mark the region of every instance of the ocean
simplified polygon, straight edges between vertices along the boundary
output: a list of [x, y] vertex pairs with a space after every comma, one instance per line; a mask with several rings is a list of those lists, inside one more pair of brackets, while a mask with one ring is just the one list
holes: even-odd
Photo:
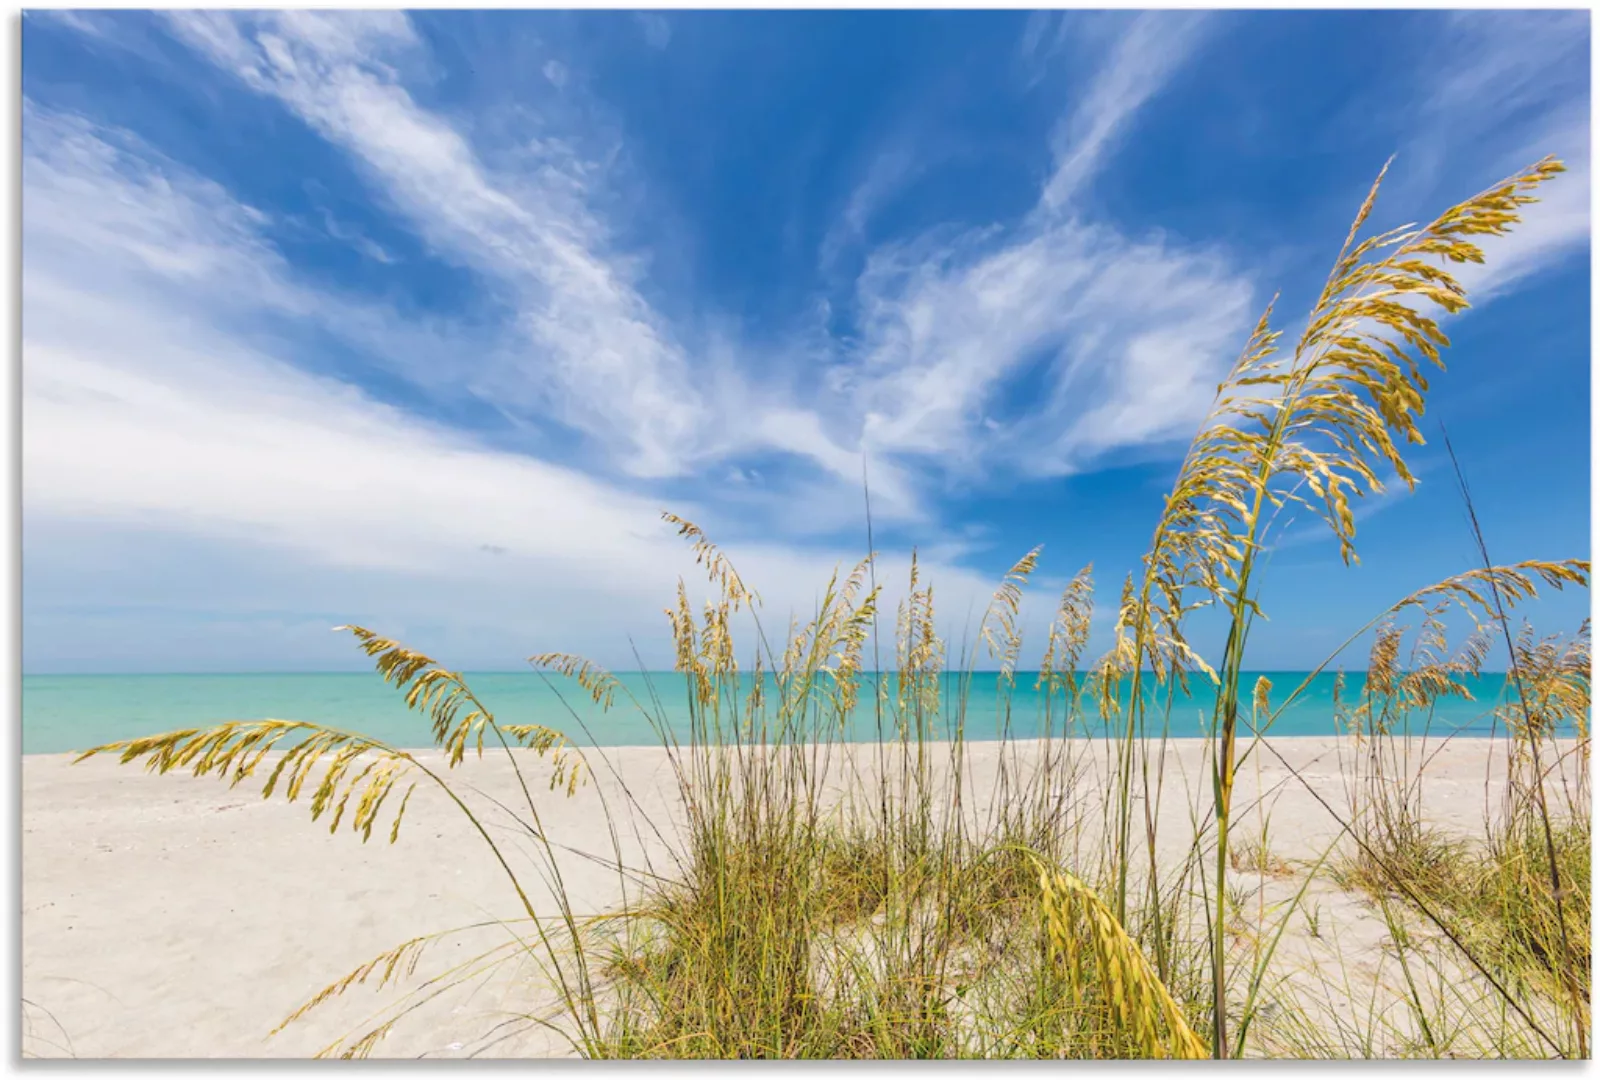
[[[138, 675], [25, 675], [22, 680], [22, 751], [29, 754], [78, 751], [103, 743], [230, 720], [283, 719], [311, 721], [365, 734], [408, 749], [429, 746], [429, 726], [424, 716], [407, 710], [402, 695], [373, 673], [310, 674]], [[657, 745], [660, 739], [648, 717], [622, 693], [605, 714], [573, 683], [531, 672], [467, 674], [470, 686], [502, 723], [540, 723], [566, 733], [576, 744], [605, 746]], [[1428, 727], [1433, 734], [1490, 734], [1492, 709], [1506, 691], [1504, 675], [1483, 675], [1469, 684], [1475, 700], [1449, 699], [1438, 703]], [[1333, 702], [1334, 674], [1323, 672], [1273, 724], [1271, 735], [1336, 735]], [[669, 672], [622, 675], [622, 686], [686, 740], [688, 716], [684, 676]], [[996, 673], [970, 675], [964, 723], [969, 739], [996, 739], [1007, 723]], [[1207, 734], [1214, 698], [1209, 683], [1195, 679], [1189, 696], [1180, 696], [1171, 704], [1169, 732], [1176, 737]], [[1022, 673], [1012, 692], [1008, 731], [1017, 738], [1038, 736], [1044, 725], [1043, 695], [1034, 689], [1034, 675]], [[845, 737], [870, 742], [878, 729], [867, 675]], [[934, 728], [936, 737], [948, 737], [955, 723], [953, 703], [964, 675], [944, 675], [945, 719]], [[1274, 687], [1271, 699], [1274, 707], [1306, 677], [1305, 672], [1266, 672]], [[1357, 674], [1346, 678], [1344, 700], [1354, 701], [1363, 681]], [[1058, 694], [1051, 707], [1055, 726], [1060, 724], [1061, 702]], [[1167, 691], [1161, 690], [1161, 707], [1151, 713], [1159, 725]], [[1254, 687], [1257, 673], [1248, 673], [1243, 686]]]

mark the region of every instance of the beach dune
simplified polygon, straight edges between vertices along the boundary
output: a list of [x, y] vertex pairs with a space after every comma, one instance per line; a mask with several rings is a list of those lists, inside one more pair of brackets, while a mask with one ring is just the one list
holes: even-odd
[[[511, 883], [458, 809], [434, 789], [418, 788], [396, 844], [388, 844], [387, 819], [366, 844], [345, 827], [336, 835], [310, 819], [306, 801], [261, 800], [258, 781], [232, 789], [218, 779], [154, 775], [98, 757], [74, 766], [67, 755], [30, 755], [22, 763], [22, 947], [23, 1053], [88, 1058], [301, 1057], [363, 1030], [362, 1021], [435, 975], [497, 946], [514, 948], [514, 932], [498, 922], [521, 914]], [[624, 888], [610, 861], [672, 874], [673, 833], [683, 817], [671, 764], [664, 750], [643, 747], [590, 750], [595, 779], [572, 797], [537, 784], [534, 794], [548, 834], [565, 845], [559, 864], [579, 915], [617, 905]], [[1308, 789], [1344, 814], [1353, 744], [1347, 739], [1299, 737], [1272, 740], [1276, 754], [1260, 752], [1239, 771], [1236, 820], [1247, 833], [1267, 817], [1272, 852], [1294, 870], [1277, 878], [1240, 873], [1240, 883], [1275, 903], [1295, 892], [1308, 865], [1340, 838], [1340, 822]], [[572, 1052], [557, 1035], [528, 1019], [546, 1014], [555, 1000], [532, 966], [502, 963], [489, 976], [422, 1004], [373, 1048], [374, 1056], [542, 1056]], [[1462, 836], [1481, 836], [1504, 780], [1504, 743], [1466, 738], [1428, 744], [1424, 808], [1430, 824]], [[1360, 966], [1381, 963], [1384, 923], [1366, 900], [1318, 879], [1307, 898], [1320, 909], [1320, 934], [1296, 918], [1280, 950], [1286, 966], [1338, 949], [1358, 986]], [[438, 943], [409, 977], [380, 991], [358, 987], [271, 1036], [274, 1026], [318, 990], [386, 950], [418, 936], [475, 924], [479, 928]], [[1176, 858], [1194, 835], [1186, 804], [1204, 806], [1209, 783], [1200, 740], [1175, 740], [1169, 747], [1159, 848]], [[490, 800], [512, 805], [522, 797], [504, 757], [470, 758], [452, 774], [507, 850], [525, 858], [529, 840]], [[834, 799], [847, 799], [873, 755], [858, 750], [829, 768]], [[1000, 743], [971, 743], [966, 749], [974, 791], [989, 791]], [[1104, 779], [1104, 743], [1080, 745], [1086, 792]], [[1006, 748], [1024, 767], [1038, 756], [1037, 743]], [[548, 764], [521, 750], [534, 777], [548, 777]], [[534, 906], [551, 911], [549, 891], [533, 890]], [[441, 764], [438, 751], [424, 751], [423, 761]]]

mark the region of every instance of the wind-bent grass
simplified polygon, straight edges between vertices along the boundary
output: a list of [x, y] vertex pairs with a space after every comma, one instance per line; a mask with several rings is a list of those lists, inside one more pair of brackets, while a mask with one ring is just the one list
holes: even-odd
[[[1309, 686], [1241, 685], [1264, 564], [1286, 510], [1316, 513], [1355, 561], [1353, 500], [1381, 490], [1380, 468], [1413, 485], [1400, 446], [1419, 441], [1428, 362], [1448, 344], [1436, 317], [1467, 306], [1450, 266], [1483, 260], [1475, 238], [1504, 234], [1560, 164], [1548, 159], [1419, 227], [1362, 237], [1379, 189], [1375, 183], [1292, 350], [1263, 314], [1184, 459], [1141, 568], [1123, 583], [1111, 650], [1081, 674], [1092, 612], [1092, 570], [1084, 568], [1061, 595], [1036, 683], [1043, 700], [1042, 737], [1023, 748], [1008, 725], [1020, 650], [1020, 601], [1040, 555], [1029, 551], [1003, 578], [947, 693], [947, 646], [934, 629], [934, 597], [913, 556], [907, 597], [894, 619], [894, 677], [879, 673], [880, 588], [873, 555], [828, 583], [813, 621], [769, 638], [756, 594], [697, 526], [668, 514], [705, 571], [714, 595], [697, 613], [682, 582], [668, 617], [690, 719], [682, 733], [668, 725], [653, 686], [643, 702], [596, 664], [561, 652], [532, 657], [535, 668], [575, 681], [601, 708], [635, 708], [656, 727], [684, 815], [677, 828], [649, 823], [673, 854], [673, 874], [639, 873], [621, 858], [620, 818], [641, 808], [632, 790], [602, 806], [622, 901], [602, 918], [579, 918], [561, 872], [562, 841], [547, 834], [514, 744], [548, 757], [551, 787], [578, 794], [595, 764], [552, 727], [501, 724], [458, 674], [365, 629], [349, 628], [383, 674], [428, 718], [448, 768], [359, 735], [286, 720], [230, 724], [91, 749], [241, 784], [271, 763], [263, 794], [296, 798], [312, 781], [312, 817], [396, 841], [412, 783], [435, 783], [467, 817], [512, 883], [524, 909], [508, 943], [436, 977], [327, 1052], [361, 1057], [419, 1001], [510, 957], [534, 958], [560, 1001], [546, 1023], [582, 1054], [597, 1057], [1233, 1057], [1253, 1052], [1588, 1055], [1588, 629], [1569, 643], [1510, 636], [1506, 613], [1544, 587], [1588, 586], [1587, 562], [1488, 562], [1402, 599], [1347, 641], [1376, 629], [1362, 695], [1336, 707], [1353, 743], [1342, 810], [1289, 769], [1341, 826], [1341, 838], [1306, 868], [1274, 854], [1266, 810], [1236, 804], [1239, 770], [1272, 754], [1271, 725]], [[1502, 813], [1482, 850], [1428, 832], [1422, 794], [1436, 702], [1467, 693], [1497, 633], [1507, 641], [1515, 692], [1500, 713], [1511, 760]], [[1291, 926], [1320, 926], [1322, 909], [1302, 902], [1332, 878], [1374, 898], [1392, 942], [1406, 1018], [1351, 1021], [1332, 990], [1318, 1003], [1275, 966]], [[507, 755], [526, 804], [511, 810], [555, 906], [547, 912], [446, 773], [485, 751]], [[1174, 790], [1165, 713], [1190, 677], [1216, 684], [1204, 796]], [[981, 648], [1000, 670], [999, 737], [987, 790], [975, 781], [969, 736], [969, 689]], [[353, 989], [412, 971], [434, 938], [417, 938], [333, 982], [285, 1023]], [[1189, 615], [1208, 606], [1223, 614], [1226, 646], [1213, 665], [1185, 637]], [[1557, 735], [1577, 726], [1578, 782], [1553, 792]], [[1443, 617], [1452, 608], [1469, 613], [1480, 630], [1451, 654]], [[847, 720], [859, 706], [873, 711], [875, 741], [848, 744]], [[1169, 820], [1187, 824], [1191, 841], [1162, 857], [1157, 837]], [[733, 628], [748, 614], [757, 640], [743, 655]]]

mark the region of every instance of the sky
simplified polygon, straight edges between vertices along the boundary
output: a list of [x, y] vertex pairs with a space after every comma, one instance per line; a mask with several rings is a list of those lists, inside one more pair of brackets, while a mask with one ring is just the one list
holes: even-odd
[[[23, 663], [26, 673], [357, 670], [367, 663], [332, 626], [360, 622], [466, 670], [515, 670], [530, 653], [571, 650], [621, 670], [670, 666], [666, 607], [681, 576], [702, 592], [692, 558], [661, 512], [699, 523], [759, 592], [767, 627], [811, 614], [833, 569], [873, 548], [891, 612], [914, 548], [952, 642], [969, 638], [1001, 574], [1035, 544], [1044, 548], [1024, 609], [1024, 662], [1040, 653], [1056, 592], [1092, 562], [1100, 600], [1090, 652], [1106, 645], [1121, 579], [1138, 565], [1189, 438], [1268, 300], [1291, 336], [1309, 309], [1372, 179], [1392, 156], [1372, 226], [1424, 221], [1549, 153], [1568, 165], [1517, 230], [1464, 275], [1474, 306], [1445, 323], [1453, 342], [1428, 399], [1415, 493], [1393, 486], [1358, 505], [1357, 567], [1315, 521], [1286, 520], [1266, 566], [1249, 667], [1307, 668], [1395, 600], [1478, 560], [1439, 425], [1459, 454], [1493, 559], [1589, 557], [1589, 12], [757, 12], [296, 13], [29, 12], [23, 20]], [[1540, 629], [1572, 631], [1590, 608], [1584, 592], [1537, 607]]]

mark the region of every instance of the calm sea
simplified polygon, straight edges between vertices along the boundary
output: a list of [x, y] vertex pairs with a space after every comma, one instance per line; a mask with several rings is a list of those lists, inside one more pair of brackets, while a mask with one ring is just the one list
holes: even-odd
[[[375, 736], [398, 746], [414, 748], [430, 744], [427, 720], [405, 708], [402, 696], [373, 673], [337, 674], [135, 675], [29, 675], [22, 679], [23, 753], [49, 753], [79, 750], [107, 742], [227, 720], [273, 718], [311, 721]], [[470, 686], [503, 723], [541, 723], [562, 731], [581, 744], [606, 746], [655, 745], [660, 741], [648, 718], [621, 694], [610, 712], [602, 713], [575, 685], [559, 680], [551, 686], [538, 673], [485, 673], [468, 675]], [[1490, 712], [1505, 690], [1504, 675], [1484, 675], [1470, 684], [1475, 700], [1441, 701], [1430, 724], [1434, 733], [1489, 734]], [[1323, 674], [1275, 721], [1273, 735], [1334, 735], [1333, 674]], [[623, 676], [623, 686], [686, 739], [687, 712], [684, 676], [665, 672]], [[969, 739], [997, 738], [1005, 721], [996, 674], [970, 675], [964, 724]], [[1205, 734], [1214, 698], [1208, 685], [1196, 679], [1190, 697], [1178, 697], [1170, 711], [1170, 732], [1174, 737]], [[1032, 676], [1019, 676], [1011, 697], [1009, 729], [1017, 738], [1040, 734], [1046, 712]], [[863, 704], [853, 715], [847, 737], [871, 741], [878, 727], [869, 689], [862, 687]], [[1306, 673], [1270, 672], [1275, 706], [1304, 679]], [[955, 701], [962, 676], [947, 675], [945, 702]], [[1360, 676], [1349, 676], [1344, 691], [1347, 702], [1360, 692]], [[1058, 695], [1051, 709], [1058, 725], [1062, 707]], [[955, 721], [951, 714], [944, 724], [946, 735]], [[1255, 674], [1249, 674], [1244, 686], [1254, 686]]]

